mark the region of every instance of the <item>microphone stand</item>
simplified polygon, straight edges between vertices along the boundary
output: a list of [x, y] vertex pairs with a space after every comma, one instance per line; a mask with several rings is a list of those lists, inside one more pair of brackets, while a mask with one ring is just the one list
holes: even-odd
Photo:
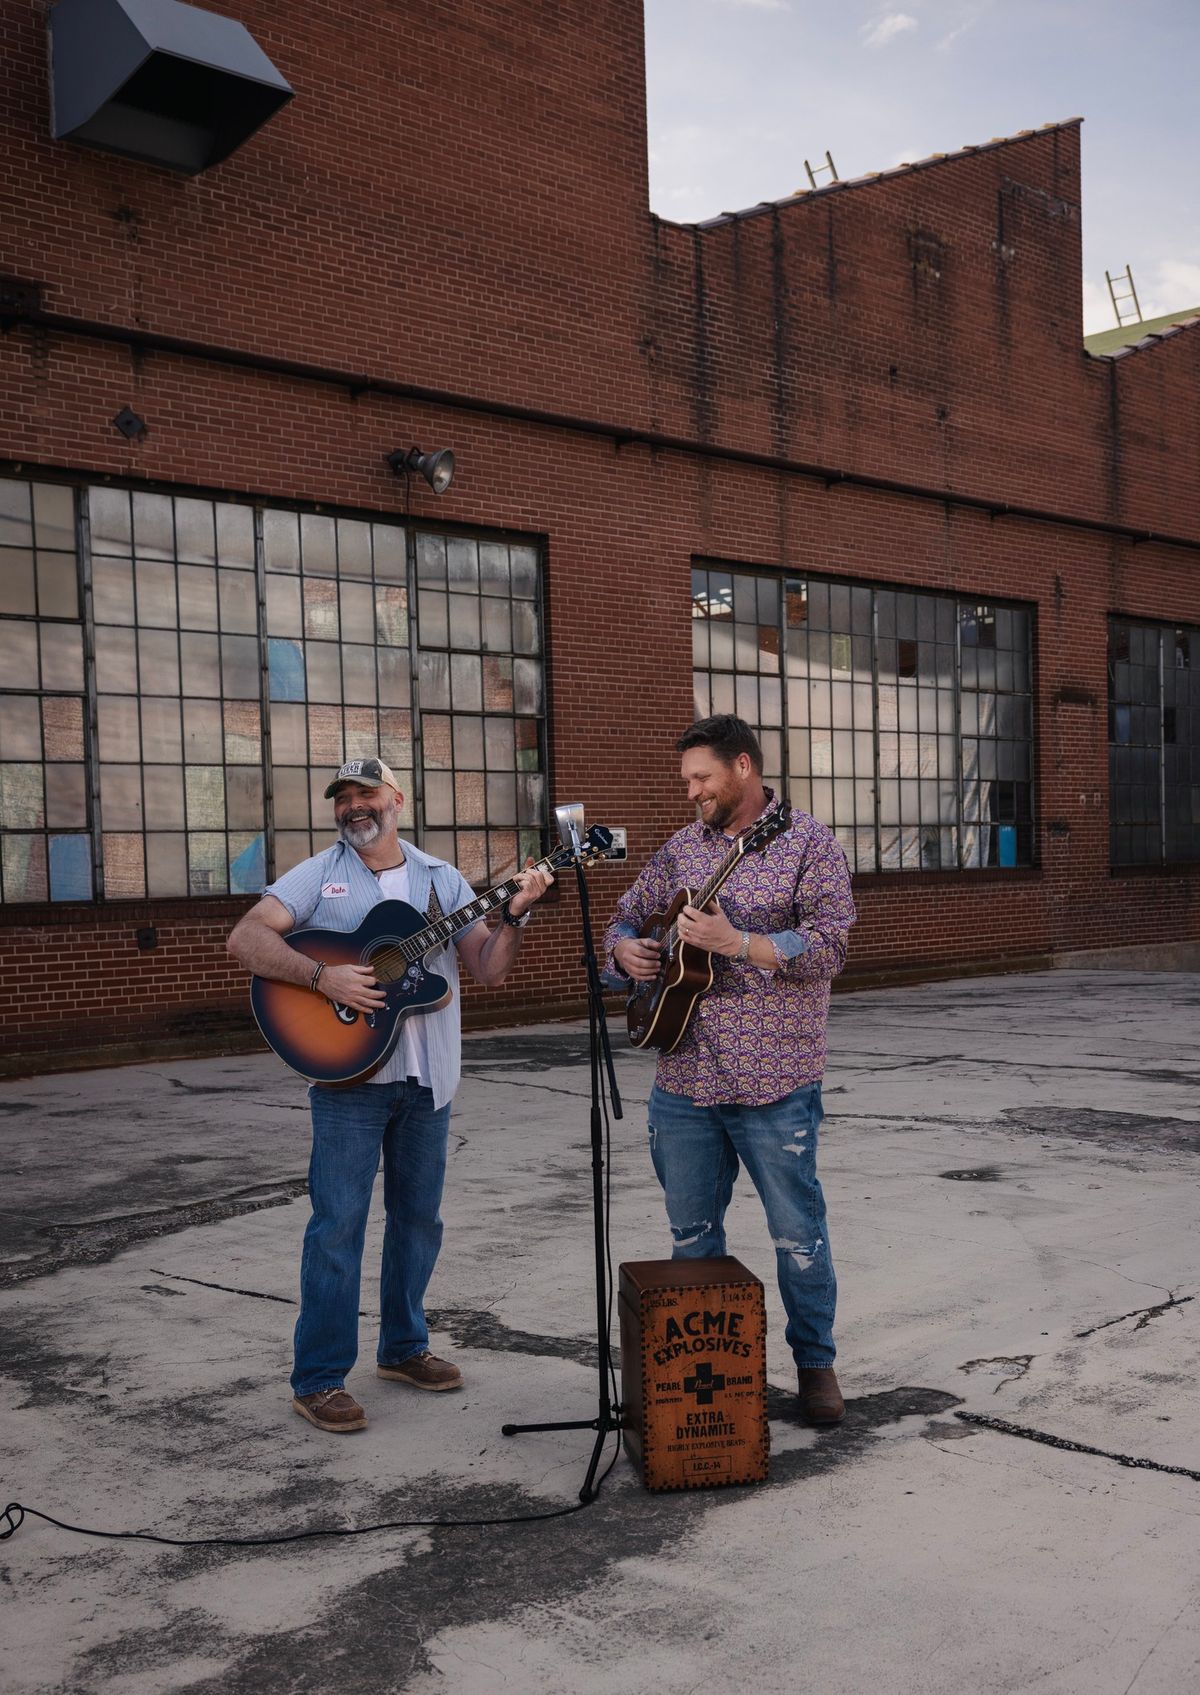
[[588, 992], [589, 1048], [591, 1092], [590, 1119], [598, 1368], [598, 1412], [593, 1419], [524, 1424], [503, 1424], [504, 1436], [557, 1430], [592, 1429], [597, 1433], [585, 1479], [578, 1498], [585, 1503], [596, 1497], [595, 1477], [607, 1435], [621, 1428], [619, 1403], [613, 1400], [610, 1390], [613, 1381], [610, 1324], [604, 1167], [605, 1145], [602, 1121], [601, 1066], [606, 1071], [613, 1118], [620, 1119], [622, 1115], [603, 1000], [603, 989], [592, 934], [588, 890], [582, 867], [581, 844], [574, 823], [570, 828], [582, 920], [583, 956]]

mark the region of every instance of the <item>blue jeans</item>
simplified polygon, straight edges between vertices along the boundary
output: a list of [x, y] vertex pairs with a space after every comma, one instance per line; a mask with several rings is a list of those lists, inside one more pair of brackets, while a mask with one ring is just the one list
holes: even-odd
[[654, 1086], [649, 1101], [650, 1152], [664, 1193], [673, 1239], [673, 1258], [707, 1258], [727, 1253], [723, 1220], [740, 1164], [744, 1164], [762, 1201], [776, 1252], [778, 1283], [787, 1317], [786, 1338], [799, 1368], [831, 1367], [836, 1353], [833, 1337], [837, 1283], [829, 1249], [824, 1198], [815, 1171], [818, 1130], [823, 1118], [820, 1084], [815, 1082], [763, 1107], [723, 1104], [703, 1106]]
[[443, 1238], [439, 1210], [445, 1173], [450, 1106], [434, 1109], [432, 1091], [412, 1080], [338, 1088], [312, 1086], [309, 1094], [314, 1133], [308, 1183], [313, 1213], [305, 1233], [301, 1269], [301, 1306], [294, 1339], [293, 1391], [298, 1397], [343, 1384], [357, 1357], [360, 1275], [365, 1233], [373, 1187], [382, 1154], [386, 1218], [380, 1291], [379, 1363], [396, 1364], [428, 1347], [428, 1334], [422, 1302]]

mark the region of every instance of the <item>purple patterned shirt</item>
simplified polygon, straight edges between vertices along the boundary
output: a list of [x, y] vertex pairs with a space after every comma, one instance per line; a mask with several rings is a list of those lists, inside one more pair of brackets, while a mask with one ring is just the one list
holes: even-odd
[[[804, 812], [793, 811], [790, 826], [760, 853], [746, 853], [716, 897], [735, 927], [771, 937], [780, 966], [774, 973], [714, 954], [714, 984], [698, 1003], [683, 1038], [672, 1054], [658, 1055], [657, 1086], [701, 1104], [767, 1105], [823, 1077], [831, 980], [844, 965], [849, 929], [856, 917], [844, 851], [829, 828]], [[697, 890], [721, 864], [732, 839], [697, 821], [683, 828], [652, 856], [633, 886], [623, 896], [605, 936], [608, 970], [619, 979], [623, 976], [612, 950], [623, 937], [635, 936], [654, 911], [665, 911], [681, 886]]]

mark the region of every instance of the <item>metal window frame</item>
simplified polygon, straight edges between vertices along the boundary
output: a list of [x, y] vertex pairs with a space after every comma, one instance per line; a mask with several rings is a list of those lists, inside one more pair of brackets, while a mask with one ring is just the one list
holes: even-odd
[[[785, 790], [790, 790], [792, 775], [790, 767], [790, 727], [787, 705], [786, 641], [786, 584], [790, 580], [819, 583], [867, 589], [871, 595], [871, 667], [872, 711], [873, 863], [869, 873], [891, 877], [899, 875], [930, 875], [934, 867], [898, 865], [895, 870], [884, 869], [882, 858], [879, 696], [879, 593], [908, 593], [933, 600], [950, 599], [955, 609], [953, 700], [954, 712], [956, 819], [956, 866], [941, 863], [939, 817], [939, 872], [966, 873], [1033, 870], [1038, 864], [1036, 821], [1038, 776], [1037, 735], [1034, 682], [1037, 624], [1035, 603], [866, 579], [838, 577], [819, 572], [747, 564], [699, 554], [691, 559], [692, 574], [702, 570], [708, 578], [716, 571], [734, 578], [739, 575], [776, 582], [779, 644], [778, 665], [782, 704], [781, 733], [781, 780]], [[1030, 703], [1030, 727], [1028, 736], [1020, 739], [1030, 753], [1029, 800], [1030, 853], [1027, 861], [1019, 860], [1012, 868], [964, 864], [963, 776], [962, 771], [962, 672], [961, 607], [972, 603], [998, 610], [1022, 611], [1028, 617], [1028, 633], [1025, 654], [1029, 670], [1025, 691], [1012, 691], [1014, 698], [1027, 698]], [[710, 648], [706, 675], [714, 676]], [[736, 666], [736, 652], [731, 675], [735, 678], [741, 674]], [[857, 769], [850, 773], [850, 781], [858, 781]], [[858, 829], [856, 800], [854, 829]], [[1016, 820], [1013, 828], [1019, 830], [1022, 820]]]
[[[277, 866], [268, 634], [266, 610], [267, 572], [264, 525], [267, 510], [343, 517], [403, 529], [405, 536], [405, 584], [409, 608], [408, 652], [412, 686], [413, 829], [419, 843], [425, 838], [423, 745], [418, 659], [420, 652], [417, 606], [416, 543], [418, 532], [531, 548], [536, 557], [537, 587], [533, 600], [540, 648], [536, 655], [509, 656], [535, 659], [541, 668], [542, 705], [536, 716], [539, 771], [543, 778], [542, 816], [536, 825], [514, 824], [519, 848], [521, 830], [536, 830], [544, 851], [548, 839], [550, 794], [550, 660], [547, 641], [547, 543], [540, 533], [475, 525], [426, 522], [404, 514], [271, 497], [242, 498], [224, 491], [184, 484], [148, 484], [138, 479], [101, 481], [85, 475], [66, 475], [34, 468], [11, 480], [30, 484], [47, 481], [72, 489], [84, 670], [82, 693], [87, 826], [76, 833], [87, 837], [91, 856], [91, 898], [62, 903], [119, 909], [140, 901], [210, 901], [238, 899], [228, 890], [205, 894], [149, 895], [112, 897], [105, 893], [105, 857], [101, 808], [93, 557], [88, 494], [94, 488], [115, 488], [130, 495], [146, 493], [249, 508], [252, 513], [259, 678], [264, 863], [268, 883], [275, 877]], [[147, 838], [143, 804], [142, 840]], [[135, 601], [134, 634], [139, 631]], [[139, 772], [146, 762], [139, 752]], [[228, 821], [222, 832], [228, 842]], [[184, 837], [189, 833], [185, 812]]]

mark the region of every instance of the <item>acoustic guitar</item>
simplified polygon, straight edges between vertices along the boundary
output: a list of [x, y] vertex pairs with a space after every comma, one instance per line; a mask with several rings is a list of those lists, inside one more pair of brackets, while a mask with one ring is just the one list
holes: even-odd
[[[291, 1068], [314, 1083], [348, 1085], [364, 1081], [384, 1065], [396, 1047], [406, 1019], [445, 1007], [453, 996], [447, 979], [429, 967], [426, 955], [517, 894], [520, 885], [515, 878], [495, 886], [461, 908], [433, 922], [405, 901], [385, 900], [375, 905], [353, 932], [314, 928], [290, 932], [283, 938], [297, 953], [330, 966], [350, 964], [370, 967], [386, 997], [385, 1005], [367, 1014], [327, 999], [320, 991], [256, 976], [251, 981], [251, 1005], [261, 1032], [275, 1053]], [[606, 856], [603, 846], [585, 840], [577, 856], [572, 848], [560, 848], [538, 861], [532, 869], [556, 871], [577, 858], [587, 866]]]
[[747, 853], [760, 852], [790, 826], [791, 806], [784, 801], [736, 837], [718, 868], [698, 891], [683, 887], [673, 898], [665, 913], [653, 913], [640, 929], [640, 937], [661, 941], [660, 965], [656, 978], [634, 984], [627, 1001], [627, 1027], [633, 1047], [654, 1047], [667, 1054], [673, 1051], [685, 1034], [697, 1003], [713, 983], [712, 953], [681, 941], [676, 921], [687, 904], [703, 912]]

